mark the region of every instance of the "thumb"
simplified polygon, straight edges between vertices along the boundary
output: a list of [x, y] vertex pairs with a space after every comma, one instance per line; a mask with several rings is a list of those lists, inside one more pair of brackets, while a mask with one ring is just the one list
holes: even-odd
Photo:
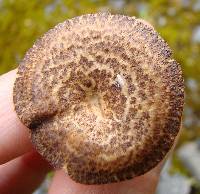
[[56, 193], [63, 194], [115, 194], [146, 194], [151, 194], [155, 193], [156, 188], [159, 178], [159, 176], [162, 164], [160, 163], [157, 167], [153, 169], [144, 175], [135, 178], [131, 180], [116, 183], [101, 185], [86, 185], [80, 184], [75, 182], [71, 179], [62, 171], [58, 171], [56, 172], [49, 190], [49, 194], [58, 194]]

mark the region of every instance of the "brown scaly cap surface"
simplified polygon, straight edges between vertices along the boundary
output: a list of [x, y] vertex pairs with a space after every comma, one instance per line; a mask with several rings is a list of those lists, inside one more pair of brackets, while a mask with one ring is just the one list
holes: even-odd
[[171, 52], [167, 44], [149, 24], [142, 20], [131, 17], [107, 14], [91, 14], [74, 18], [59, 24], [40, 38], [26, 54], [18, 69], [18, 75], [14, 88], [14, 101], [16, 112], [23, 123], [30, 129], [32, 141], [38, 151], [53, 165], [57, 168], [62, 168], [75, 181], [86, 184], [102, 184], [126, 180], [145, 173], [158, 164], [170, 149], [180, 128], [184, 97], [184, 88], [182, 74], [180, 67], [175, 60], [171, 59]]

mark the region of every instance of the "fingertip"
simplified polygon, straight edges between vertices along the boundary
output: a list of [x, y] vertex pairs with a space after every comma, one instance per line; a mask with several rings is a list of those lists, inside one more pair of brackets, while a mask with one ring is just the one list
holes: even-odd
[[156, 167], [144, 175], [136, 177], [130, 180], [124, 181], [118, 183], [114, 183], [101, 185], [86, 185], [74, 182], [72, 179], [61, 170], [56, 172], [51, 185], [50, 186], [49, 190], [49, 194], [72, 194], [70, 193], [77, 194], [126, 194], [152, 194], [155, 192], [156, 188], [159, 178], [159, 172], [158, 167]]
[[21, 123], [17, 116], [17, 115], [14, 110], [13, 97], [13, 87], [16, 76], [16, 70], [13, 70], [1, 76], [0, 77], [0, 164], [2, 164], [23, 154], [31, 150], [32, 148], [31, 141], [30, 143], [29, 136], [29, 132], [27, 128]]
[[33, 192], [41, 183], [44, 179], [46, 175], [51, 169], [49, 165], [35, 150], [32, 151], [11, 161], [5, 164], [0, 166], [0, 193], [3, 194], [18, 194], [16, 193], [24, 194], [33, 193]]

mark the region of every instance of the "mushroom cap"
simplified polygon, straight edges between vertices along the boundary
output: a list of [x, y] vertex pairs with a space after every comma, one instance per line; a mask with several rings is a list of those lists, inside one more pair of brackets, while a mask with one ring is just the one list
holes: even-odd
[[13, 98], [16, 112], [21, 121], [30, 129], [32, 142], [39, 153], [56, 168], [63, 169], [76, 182], [87, 184], [104, 184], [126, 180], [145, 173], [157, 165], [164, 157], [172, 146], [180, 128], [184, 99], [184, 87], [182, 73], [179, 65], [171, 56], [171, 51], [166, 43], [159, 35], [150, 24], [142, 20], [131, 17], [106, 13], [90, 14], [73, 18], [59, 24], [45, 34], [28, 51], [19, 66], [14, 88]]

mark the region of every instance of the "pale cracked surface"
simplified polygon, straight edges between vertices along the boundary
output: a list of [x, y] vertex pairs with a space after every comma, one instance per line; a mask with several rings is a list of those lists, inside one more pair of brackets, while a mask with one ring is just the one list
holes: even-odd
[[16, 112], [23, 123], [30, 128], [32, 141], [38, 151], [55, 167], [64, 169], [72, 179], [78, 182], [88, 184], [101, 184], [126, 180], [145, 173], [160, 162], [171, 147], [180, 128], [184, 97], [183, 79], [180, 67], [175, 60], [171, 59], [171, 52], [168, 46], [149, 24], [141, 20], [126, 16], [106, 14], [95, 14], [77, 17], [59, 24], [40, 38], [26, 54], [18, 69], [18, 75], [14, 88], [14, 101]]

